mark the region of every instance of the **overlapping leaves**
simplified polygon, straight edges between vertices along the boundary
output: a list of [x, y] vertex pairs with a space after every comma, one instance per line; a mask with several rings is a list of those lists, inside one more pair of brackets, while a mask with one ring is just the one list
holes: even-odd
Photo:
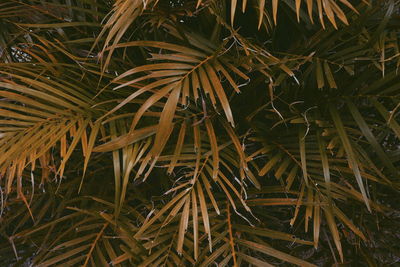
[[[222, 266], [269, 266], [286, 262], [303, 266], [315, 266], [307, 262], [305, 253], [297, 253], [293, 246], [303, 250], [326, 248], [325, 258], [347, 260], [349, 240], [357, 242], [362, 251], [368, 248], [367, 211], [384, 214], [389, 208], [376, 200], [390, 189], [398, 193], [399, 83], [397, 74], [400, 60], [394, 2], [354, 4], [346, 1], [235, 1], [148, 1], [120, 0], [113, 2], [91, 1], [32, 1], [12, 2], [0, 5], [0, 25], [7, 25], [0, 35], [1, 70], [0, 75], [0, 104], [1, 242], [6, 244], [0, 258], [14, 252], [16, 262], [26, 262], [42, 266], [64, 265], [177, 266], [218, 264]], [[255, 10], [260, 31], [240, 15], [240, 9], [251, 15]], [[313, 21], [318, 17], [325, 30], [309, 24], [307, 17]], [[297, 15], [298, 22], [286, 21], [292, 13]], [[293, 43], [285, 38], [296, 28]], [[365, 257], [353, 264], [363, 264], [372, 260]], [[25, 10], [33, 11], [33, 17], [23, 17]], [[281, 15], [286, 20], [274, 27]], [[323, 24], [327, 17], [333, 27]], [[78, 191], [86, 197], [74, 197]], [[271, 26], [264, 32], [262, 24]]]

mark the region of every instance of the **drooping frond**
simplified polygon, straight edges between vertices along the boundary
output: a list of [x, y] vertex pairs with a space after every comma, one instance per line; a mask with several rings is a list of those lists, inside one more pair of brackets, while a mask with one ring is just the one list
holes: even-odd
[[0, 8], [0, 261], [6, 265], [63, 266], [273, 266], [282, 265], [315, 266], [340, 264], [360, 266], [398, 263], [397, 249], [399, 173], [400, 103], [398, 12], [399, 2], [327, 0], [247, 1], [184, 0], [156, 1], [127, 0], [41, 1], [2, 1]]

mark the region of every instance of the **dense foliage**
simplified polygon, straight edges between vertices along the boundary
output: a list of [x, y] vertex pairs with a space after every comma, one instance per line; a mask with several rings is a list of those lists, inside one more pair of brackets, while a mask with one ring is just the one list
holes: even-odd
[[1, 0], [0, 5], [0, 266], [330, 266], [334, 264], [348, 266], [387, 266], [400, 263], [400, 207], [399, 203], [400, 175], [400, 81], [398, 73], [400, 65], [400, 1], [353, 0], [241, 0]]

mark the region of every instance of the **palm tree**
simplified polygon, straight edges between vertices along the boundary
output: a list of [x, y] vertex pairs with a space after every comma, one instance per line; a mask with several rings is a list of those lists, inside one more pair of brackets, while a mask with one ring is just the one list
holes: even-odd
[[3, 0], [0, 4], [0, 260], [4, 266], [325, 266], [342, 263], [346, 266], [382, 266], [400, 262], [398, 238], [400, 206], [397, 200], [399, 196], [400, 128], [399, 122], [400, 94], [399, 1], [295, 0], [241, 0]]

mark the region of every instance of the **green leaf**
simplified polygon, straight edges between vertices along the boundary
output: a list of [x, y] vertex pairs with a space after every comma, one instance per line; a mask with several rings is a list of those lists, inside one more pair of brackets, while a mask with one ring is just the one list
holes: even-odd
[[330, 103], [329, 108], [330, 112], [335, 125], [342, 143], [347, 155], [347, 159], [349, 163], [350, 167], [353, 171], [365, 203], [369, 211], [371, 210], [368, 197], [367, 197], [365, 188], [359, 168], [357, 159], [354, 153], [353, 148], [350, 142], [350, 140], [346, 132], [342, 121], [337, 111], [336, 107], [331, 104]]

